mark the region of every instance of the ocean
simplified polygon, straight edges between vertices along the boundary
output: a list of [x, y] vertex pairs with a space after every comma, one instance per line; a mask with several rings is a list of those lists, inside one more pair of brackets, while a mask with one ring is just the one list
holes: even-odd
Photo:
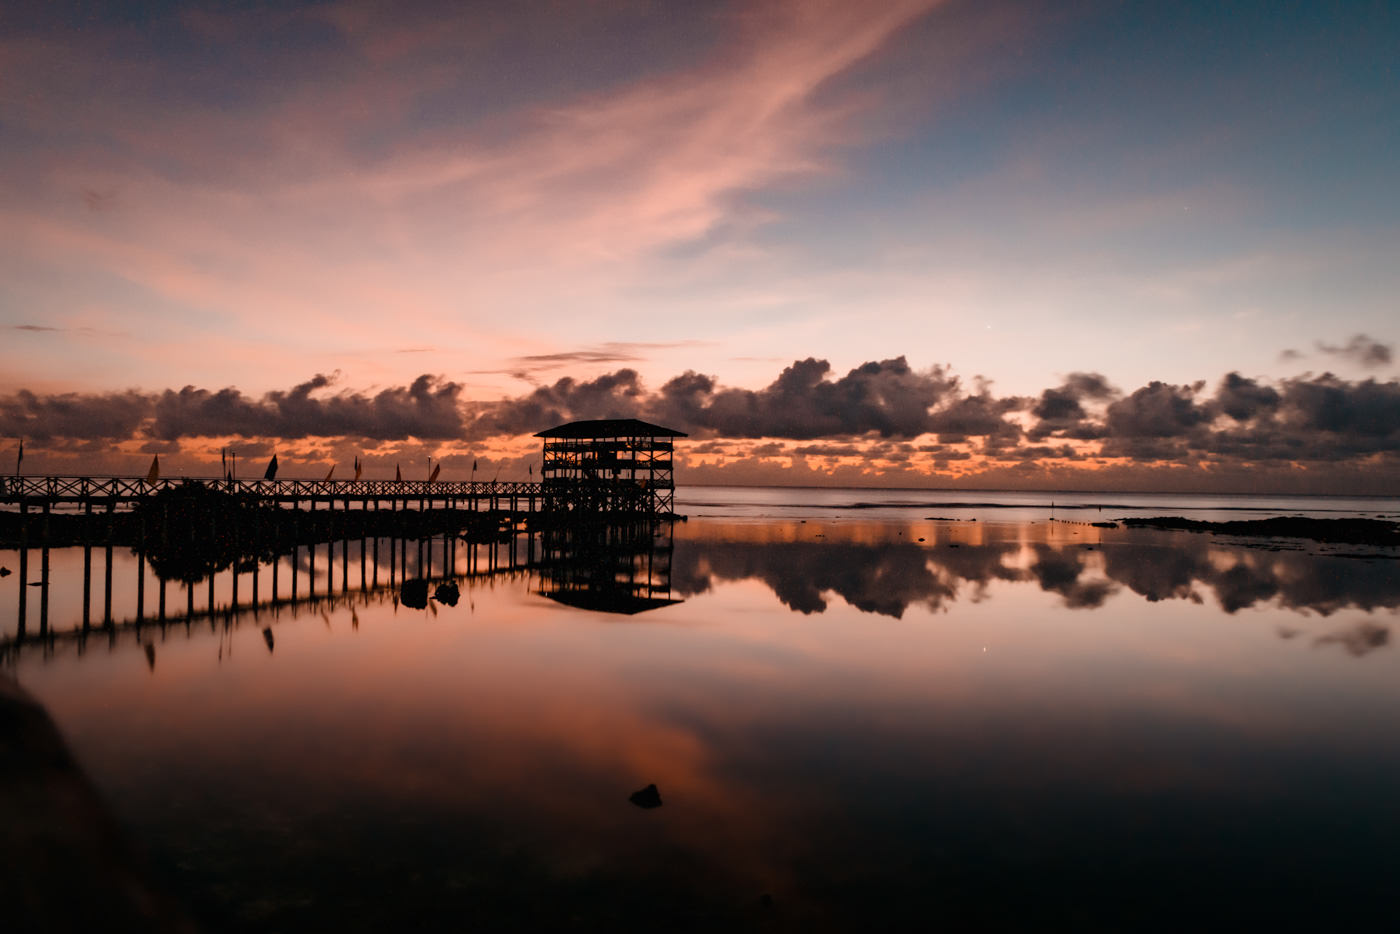
[[[1396, 516], [1397, 502], [1373, 499], [688, 488], [677, 491], [683, 521], [565, 553], [541, 538], [478, 546], [450, 539], [334, 541], [193, 581], [161, 581], [124, 548], [111, 556], [112, 626], [105, 625], [106, 556], [97, 550], [85, 602], [82, 549], [53, 549], [47, 638], [5, 643], [4, 676], [46, 712], [120, 845], [81, 846], [70, 795], [11, 726], [0, 800], [8, 802], [7, 905], [55, 927], [79, 911], [75, 879], [127, 878], [197, 930], [220, 931], [380, 930], [843, 931], [931, 925], [957, 930], [1361, 929], [1388, 923], [1400, 816], [1393, 797], [1400, 780], [1400, 551], [1392, 547], [1121, 527], [1121, 517]], [[0, 634], [13, 640], [18, 582], [0, 577]], [[59, 892], [35, 909], [18, 894]]]

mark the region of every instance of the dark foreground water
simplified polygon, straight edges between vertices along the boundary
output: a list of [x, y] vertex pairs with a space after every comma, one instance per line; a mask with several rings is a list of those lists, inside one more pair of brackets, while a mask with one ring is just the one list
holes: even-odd
[[[315, 602], [53, 643], [8, 656], [9, 674], [45, 706], [154, 881], [207, 930], [881, 930], [897, 924], [948, 929], [1358, 929], [1393, 925], [1400, 846], [1400, 662], [1393, 642], [1400, 599], [1400, 559], [1374, 550], [1029, 521], [955, 521], [820, 514], [813, 518], [698, 518], [676, 528], [673, 553], [653, 566], [656, 607], [629, 615], [599, 612], [541, 595], [548, 582], [528, 569], [463, 584], [460, 602], [410, 610], [386, 592], [355, 596], [357, 552], [350, 551], [350, 595], [334, 554]], [[81, 599], [55, 584], [50, 613], [72, 622]], [[52, 556], [53, 573], [81, 581], [78, 552]], [[639, 808], [628, 795], [653, 782], [663, 805]], [[120, 593], [135, 559], [118, 553], [115, 579]], [[14, 576], [0, 582], [0, 606], [14, 607]]]

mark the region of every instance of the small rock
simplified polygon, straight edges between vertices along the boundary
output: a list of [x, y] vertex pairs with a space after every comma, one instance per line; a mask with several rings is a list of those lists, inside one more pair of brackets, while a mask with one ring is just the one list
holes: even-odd
[[420, 577], [403, 581], [399, 597], [403, 605], [416, 609], [426, 609], [428, 600], [428, 582]]
[[662, 806], [662, 801], [657, 786], [653, 783], [640, 790], [633, 792], [629, 797], [629, 801], [636, 806], [645, 809], [652, 809]]
[[0, 566], [0, 578], [7, 577], [12, 573], [8, 567]]

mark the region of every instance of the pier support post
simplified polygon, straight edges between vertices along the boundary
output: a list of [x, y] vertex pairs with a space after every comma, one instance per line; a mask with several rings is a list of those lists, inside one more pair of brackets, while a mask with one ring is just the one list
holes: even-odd
[[139, 547], [137, 555], [138, 559], [137, 580], [137, 595], [136, 620], [138, 627], [144, 618], [144, 601], [146, 566], [144, 547]]
[[46, 499], [43, 505], [43, 512], [41, 562], [40, 610], [39, 631], [41, 639], [48, 634], [48, 614], [50, 571], [50, 551], [49, 544], [51, 531], [50, 526], [51, 503]]
[[23, 639], [26, 629], [28, 550], [28, 502], [22, 499], [20, 506], [19, 586], [17, 617], [17, 639]]
[[104, 626], [111, 627], [113, 623], [112, 603], [113, 547], [112, 543], [115, 501], [109, 498], [107, 505], [106, 532], [106, 543], [104, 549], [105, 564], [104, 569]]

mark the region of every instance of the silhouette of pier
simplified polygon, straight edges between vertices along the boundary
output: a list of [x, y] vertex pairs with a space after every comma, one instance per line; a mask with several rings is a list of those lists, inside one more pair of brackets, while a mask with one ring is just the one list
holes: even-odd
[[[481, 546], [490, 546], [488, 563], [493, 570], [497, 547], [505, 544], [512, 568], [517, 562], [517, 538], [524, 536], [527, 562], [534, 562], [537, 542], [544, 530], [555, 531], [549, 542], [550, 572], [545, 578], [561, 598], [586, 604], [587, 592], [634, 564], [631, 552], [650, 539], [657, 524], [674, 520], [673, 441], [685, 433], [629, 418], [568, 423], [539, 433], [544, 449], [539, 481], [439, 480], [437, 470], [425, 481], [275, 478], [275, 458], [264, 479], [157, 477], [155, 465], [147, 477], [91, 476], [20, 476], [0, 478], [0, 545], [16, 548], [19, 578], [16, 643], [29, 637], [29, 586], [38, 586], [38, 635], [49, 638], [50, 550], [77, 545], [83, 549], [82, 633], [92, 627], [92, 560], [95, 547], [103, 556], [102, 626], [113, 628], [113, 548], [129, 546], [138, 559], [135, 623], [148, 619], [145, 593], [148, 561], [158, 580], [156, 620], [168, 619], [167, 583], [185, 584], [185, 617], [195, 616], [195, 587], [202, 583], [208, 590], [207, 607], [214, 607], [214, 577], [231, 573], [234, 609], [238, 611], [241, 570], [250, 570], [254, 606], [259, 602], [260, 569], [267, 564], [275, 600], [282, 557], [291, 555], [292, 600], [298, 599], [300, 554], [308, 557], [308, 582], [314, 595], [317, 549], [341, 544], [342, 575], [348, 578], [349, 544], [358, 540], [361, 577], [372, 565], [377, 583], [380, 541], [415, 542], [421, 566], [424, 544], [440, 538], [454, 570], [459, 542], [475, 556]], [[661, 607], [669, 596], [656, 597], [651, 582], [611, 589], [607, 599], [594, 599], [598, 609]], [[389, 552], [390, 581], [407, 575], [408, 554]], [[31, 581], [31, 551], [38, 551], [38, 581]]]
[[110, 510], [137, 505], [161, 492], [196, 483], [211, 491], [252, 497], [268, 503], [313, 508], [317, 506], [377, 508], [382, 504], [405, 506], [532, 513], [539, 511], [544, 491], [540, 482], [500, 481], [456, 481], [247, 479], [184, 477], [149, 480], [144, 478], [85, 476], [0, 476], [0, 503], [17, 505], [24, 511], [66, 506], [104, 507]]

